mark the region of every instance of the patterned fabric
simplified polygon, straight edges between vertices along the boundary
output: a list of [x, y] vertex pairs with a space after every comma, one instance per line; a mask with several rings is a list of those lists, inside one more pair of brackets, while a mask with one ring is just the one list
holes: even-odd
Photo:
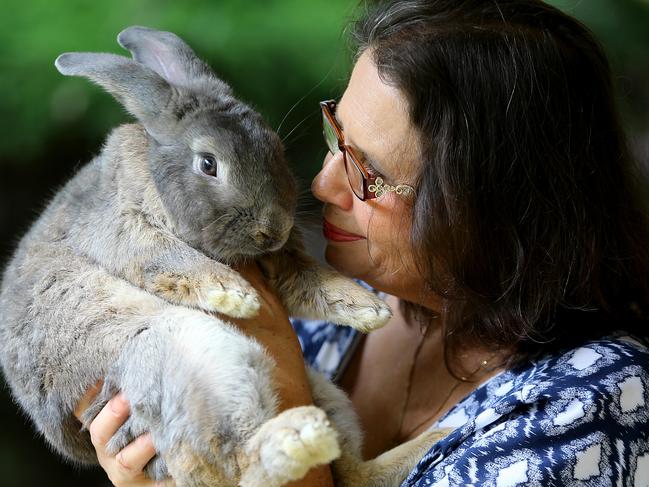
[[337, 326], [325, 321], [290, 319], [297, 334], [303, 353], [306, 362], [314, 368], [335, 382], [344, 369], [362, 335], [351, 327]]
[[[474, 485], [499, 487], [512, 486], [649, 486], [649, 351], [645, 344], [627, 337], [619, 336], [585, 342], [579, 347], [542, 358], [525, 366], [503, 372], [487, 381], [454, 407], [433, 426], [454, 428], [450, 435], [433, 446], [403, 483], [401, 487]], [[324, 322], [293, 321], [302, 345], [306, 362], [335, 380], [353, 353], [358, 332]]]

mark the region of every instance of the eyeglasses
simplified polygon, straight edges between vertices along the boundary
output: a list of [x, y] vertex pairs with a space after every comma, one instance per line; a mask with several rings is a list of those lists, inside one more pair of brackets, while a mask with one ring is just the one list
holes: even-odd
[[352, 147], [344, 144], [344, 135], [334, 115], [338, 103], [333, 100], [319, 102], [322, 112], [323, 134], [329, 151], [334, 155], [342, 151], [347, 177], [351, 188], [356, 197], [363, 201], [380, 197], [386, 193], [393, 192], [397, 194], [414, 194], [414, 188], [406, 184], [400, 184], [396, 186], [385, 184], [383, 177], [371, 175], [355, 153]]

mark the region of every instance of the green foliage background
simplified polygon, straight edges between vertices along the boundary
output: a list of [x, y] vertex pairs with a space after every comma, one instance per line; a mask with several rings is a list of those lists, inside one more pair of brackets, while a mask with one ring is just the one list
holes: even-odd
[[[53, 60], [64, 51], [98, 51], [124, 53], [114, 40], [117, 33], [128, 25], [138, 24], [176, 32], [213, 66], [216, 72], [234, 87], [236, 93], [257, 108], [285, 139], [290, 160], [306, 189], [325, 152], [321, 141], [317, 101], [341, 94], [350, 65], [344, 29], [356, 10], [357, 2], [345, 0], [197, 0], [174, 2], [167, 0], [114, 0], [110, 3], [78, 0], [4, 0], [0, 27], [0, 263], [10, 254], [18, 235], [25, 231], [48, 197], [80, 165], [100, 150], [102, 141], [112, 127], [131, 119], [110, 96], [85, 80], [63, 77], [54, 69]], [[646, 161], [649, 133], [649, 0], [553, 0], [556, 5], [585, 21], [602, 41], [611, 59], [624, 119], [640, 159]], [[0, 486], [73, 485], [108, 485], [100, 472], [80, 472], [63, 464], [44, 444], [13, 406], [7, 392], [0, 399], [3, 433], [0, 437]]]
[[307, 2], [295, 0], [271, 1], [196, 1], [182, 2], [117, 0], [109, 4], [72, 0], [22, 2], [9, 0], [11, 15], [2, 19], [0, 53], [3, 74], [0, 94], [3, 112], [12, 115], [12, 123], [5, 128], [0, 148], [1, 154], [17, 159], [34, 157], [41, 152], [46, 141], [52, 139], [52, 132], [67, 132], [74, 128], [77, 136], [98, 137], [123, 118], [115, 102], [84, 80], [65, 78], [54, 69], [53, 61], [60, 52], [75, 50], [100, 51], [128, 54], [115, 43], [115, 34], [128, 25], [139, 24], [177, 32], [228, 81], [232, 83], [238, 93], [258, 106], [272, 123], [278, 122], [286, 110], [306, 92], [324, 80], [329, 87], [341, 76], [344, 60], [341, 39], [341, 21], [353, 11], [349, 2], [313, 0]]

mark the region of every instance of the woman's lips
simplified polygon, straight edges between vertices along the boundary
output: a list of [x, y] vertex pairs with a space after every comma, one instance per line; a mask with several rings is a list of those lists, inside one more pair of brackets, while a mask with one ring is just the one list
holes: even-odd
[[333, 241], [340, 242], [348, 242], [365, 239], [364, 237], [354, 234], [345, 231], [335, 226], [329, 222], [325, 219], [323, 219], [323, 233], [326, 239]]

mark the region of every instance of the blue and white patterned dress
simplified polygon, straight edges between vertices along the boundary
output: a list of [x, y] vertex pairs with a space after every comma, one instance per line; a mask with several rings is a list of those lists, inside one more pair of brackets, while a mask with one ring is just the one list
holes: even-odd
[[[649, 486], [649, 351], [645, 344], [628, 337], [621, 336], [588, 341], [573, 349], [541, 358], [530, 364], [500, 373], [483, 384], [455, 406], [433, 426], [455, 428], [450, 435], [433, 446], [403, 483], [401, 487], [474, 485], [499, 487], [512, 486]], [[339, 377], [354, 351], [359, 335], [355, 330], [319, 321], [293, 320], [307, 363], [335, 380]]]

